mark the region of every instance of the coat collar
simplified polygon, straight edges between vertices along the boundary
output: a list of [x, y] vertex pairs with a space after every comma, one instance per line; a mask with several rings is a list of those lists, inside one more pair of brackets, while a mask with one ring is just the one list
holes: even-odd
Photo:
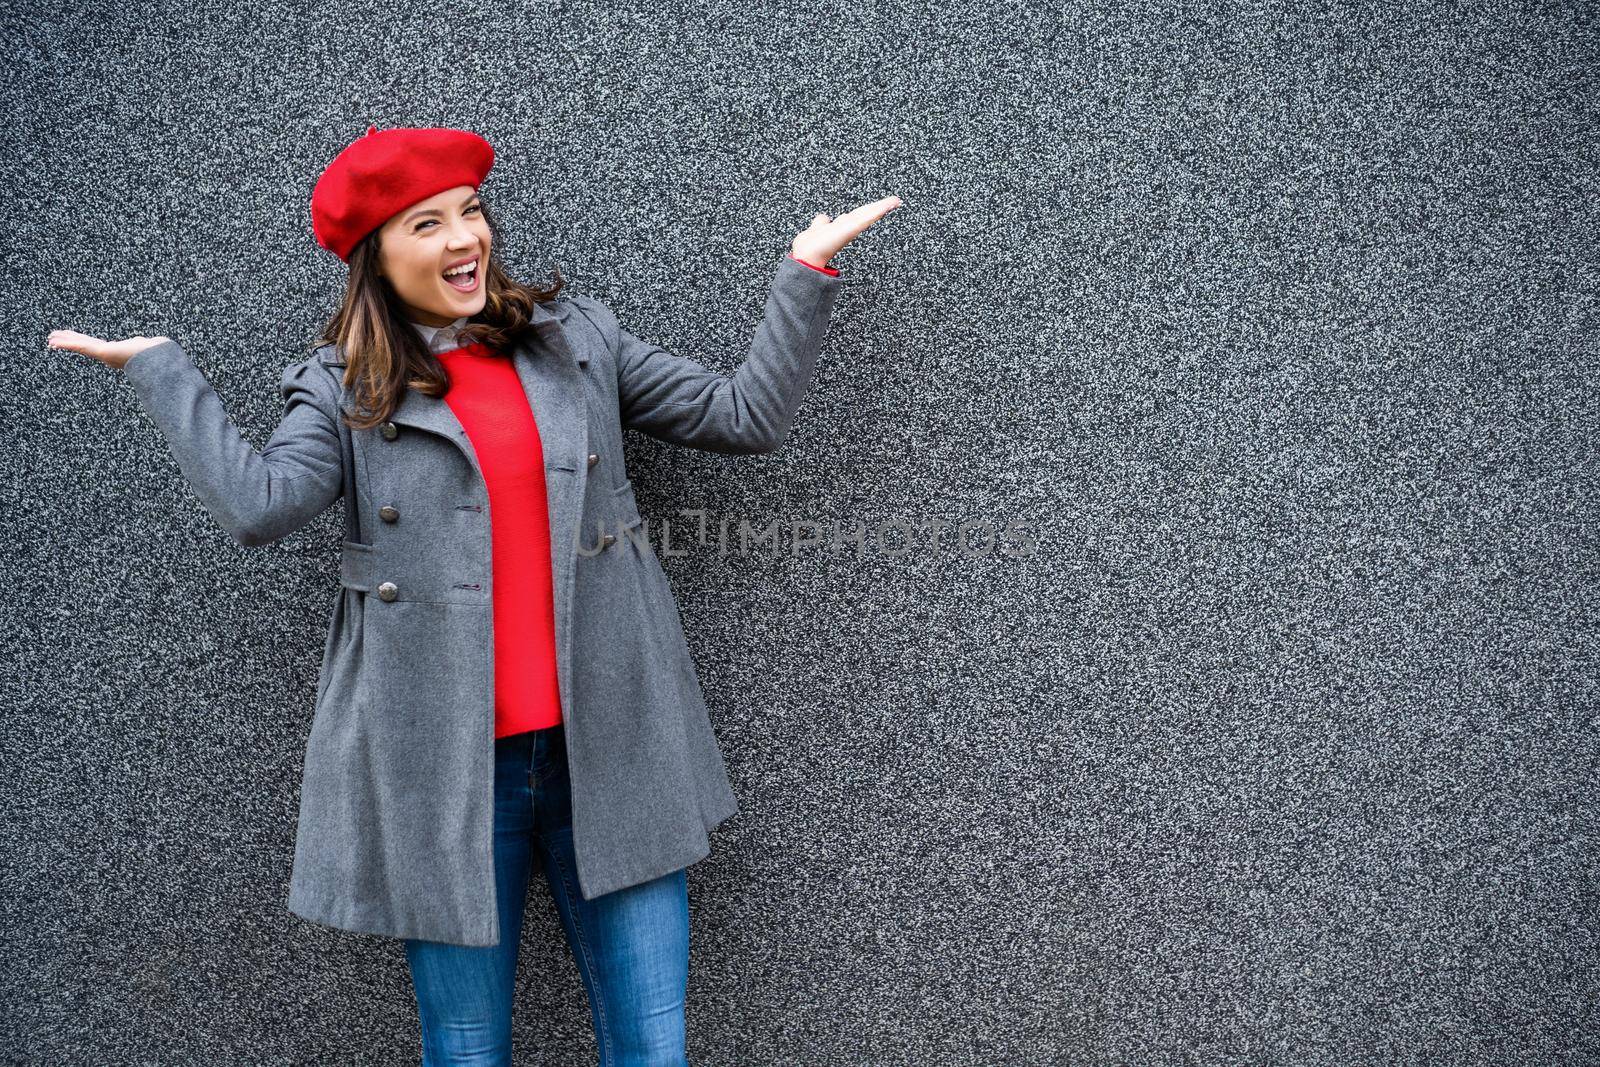
[[[560, 325], [568, 316], [569, 305], [564, 299], [535, 305], [530, 321], [533, 333], [516, 344], [511, 357], [534, 416], [547, 464], [567, 471], [580, 469], [577, 463], [587, 447], [587, 423], [581, 367], [589, 361], [585, 344], [570, 345]], [[395, 423], [415, 427], [448, 438], [464, 450], [476, 467], [478, 461], [465, 429], [445, 399], [408, 389], [390, 419]], [[318, 351], [318, 359], [332, 367], [346, 366], [335, 346], [329, 344]]]
[[431, 351], [437, 353], [448, 350], [456, 345], [456, 334], [469, 320], [469, 316], [460, 316], [444, 327], [431, 326], [413, 320], [411, 324], [422, 338], [425, 346]]

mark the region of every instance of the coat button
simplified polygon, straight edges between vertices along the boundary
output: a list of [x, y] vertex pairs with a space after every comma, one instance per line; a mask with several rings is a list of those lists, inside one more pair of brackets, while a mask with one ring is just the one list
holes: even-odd
[[392, 602], [396, 599], [398, 590], [396, 585], [391, 582], [383, 582], [378, 587], [378, 594], [381, 600], [388, 602]]
[[587, 458], [587, 463], [589, 467], [595, 466], [599, 460], [598, 454], [589, 454]]
[[601, 541], [601, 549], [608, 547], [616, 541], [616, 536], [612, 534], [605, 534]]
[[382, 520], [389, 523], [397, 521], [399, 514], [397, 509], [392, 506], [386, 505], [380, 508], [379, 513]]
[[391, 421], [387, 421], [381, 424], [381, 432], [384, 438], [388, 440], [394, 440], [398, 434], [398, 428], [396, 424]]

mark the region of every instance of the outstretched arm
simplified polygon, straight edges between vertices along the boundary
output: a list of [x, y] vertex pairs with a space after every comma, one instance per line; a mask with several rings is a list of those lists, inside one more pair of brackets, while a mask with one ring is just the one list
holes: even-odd
[[833, 219], [821, 213], [794, 239], [791, 250], [778, 265], [765, 310], [744, 361], [731, 376], [718, 373], [689, 358], [672, 354], [622, 328], [615, 314], [597, 300], [579, 296], [571, 299], [601, 331], [616, 361], [619, 411], [622, 424], [675, 444], [728, 453], [758, 453], [774, 451], [786, 437], [811, 376], [842, 283], [838, 271], [827, 264], [835, 253], [901, 203], [898, 197], [888, 197]]
[[50, 346], [78, 351], [123, 369], [141, 403], [164, 436], [179, 467], [207, 510], [236, 541], [245, 546], [265, 545], [288, 535], [321, 513], [341, 495], [343, 474], [337, 400], [332, 380], [313, 357], [288, 366], [280, 376], [279, 391], [285, 402], [283, 415], [265, 447], [258, 452], [233, 424], [213, 387], [178, 344], [169, 338], [108, 342], [71, 331], [55, 331]]
[[839, 278], [787, 257], [778, 266], [766, 307], [745, 360], [731, 376], [712, 370], [694, 359], [672, 354], [622, 328], [615, 314], [601, 302], [585, 295], [570, 298], [602, 334], [616, 362], [618, 407], [622, 425], [671, 443], [720, 453], [757, 453], [773, 451], [783, 441], [811, 377], [841, 283]]

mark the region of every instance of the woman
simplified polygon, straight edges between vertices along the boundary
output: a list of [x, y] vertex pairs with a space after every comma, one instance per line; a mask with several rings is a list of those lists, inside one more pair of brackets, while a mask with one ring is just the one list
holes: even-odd
[[288, 908], [329, 927], [403, 938], [418, 1001], [426, 1063], [509, 1062], [513, 987], [525, 887], [536, 856], [548, 881], [588, 998], [602, 1064], [683, 1064], [688, 950], [686, 867], [709, 853], [708, 831], [737, 810], [666, 578], [646, 539], [622, 453], [623, 429], [725, 454], [769, 452], [782, 442], [811, 375], [841, 281], [828, 260], [900, 202], [892, 196], [834, 219], [819, 213], [781, 261], [748, 357], [731, 378], [638, 339], [595, 299], [514, 283], [495, 258], [496, 231], [478, 191], [495, 158], [489, 143], [467, 130], [372, 128], [335, 158], [318, 180], [310, 206], [316, 240], [350, 266], [343, 302], [314, 353], [282, 372], [283, 418], [259, 453], [235, 429], [213, 389], [175, 341], [165, 337], [106, 340], [59, 329], [46, 342], [122, 369], [205, 507], [242, 545], [268, 545], [344, 500], [339, 595], [330, 621], [306, 755]]

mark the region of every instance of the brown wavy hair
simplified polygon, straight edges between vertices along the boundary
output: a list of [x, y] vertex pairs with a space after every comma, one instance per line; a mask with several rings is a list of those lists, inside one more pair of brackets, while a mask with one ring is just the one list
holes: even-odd
[[[379, 227], [362, 239], [350, 253], [347, 283], [340, 307], [322, 330], [316, 346], [336, 344], [347, 362], [343, 380], [354, 396], [355, 411], [343, 417], [351, 429], [367, 429], [389, 419], [409, 387], [436, 398], [446, 393], [450, 382], [439, 359], [427, 349], [388, 280], [378, 274], [381, 244]], [[461, 345], [479, 342], [507, 352], [525, 335], [534, 305], [554, 298], [566, 284], [557, 266], [552, 264], [553, 284], [545, 288], [518, 283], [505, 272], [499, 258], [500, 230], [486, 202], [479, 199], [492, 236], [490, 253], [483, 267], [487, 298], [483, 310], [464, 324], [458, 335]]]

